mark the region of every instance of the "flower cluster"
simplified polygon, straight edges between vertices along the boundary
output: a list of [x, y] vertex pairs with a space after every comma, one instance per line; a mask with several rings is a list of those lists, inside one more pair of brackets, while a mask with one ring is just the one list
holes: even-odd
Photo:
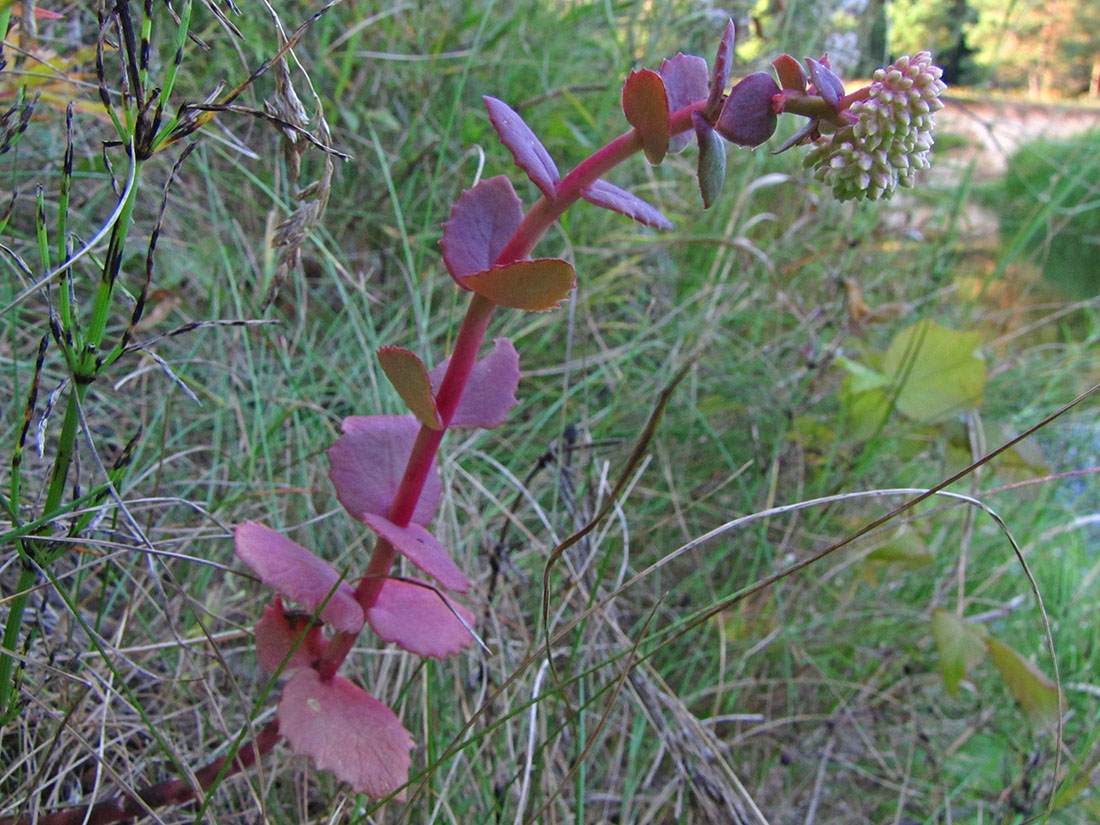
[[887, 68], [876, 71], [863, 99], [854, 101], [845, 112], [852, 123], [818, 139], [813, 150], [805, 158], [805, 165], [816, 170], [815, 175], [833, 188], [835, 196], [842, 200], [865, 197], [872, 200], [890, 197], [898, 185], [913, 186], [915, 170], [929, 167], [928, 153], [933, 143], [934, 113], [944, 106], [940, 96], [947, 86], [941, 81], [942, 70], [931, 63], [931, 53], [923, 51], [912, 57], [903, 57]]

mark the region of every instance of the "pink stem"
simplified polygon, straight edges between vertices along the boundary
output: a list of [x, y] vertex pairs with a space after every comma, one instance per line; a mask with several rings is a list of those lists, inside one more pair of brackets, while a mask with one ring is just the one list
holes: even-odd
[[[438, 430], [421, 425], [387, 519], [403, 528], [409, 524], [447, 427], [450, 423], [477, 357], [495, 305], [474, 293], [458, 334], [454, 351], [436, 397], [437, 409], [445, 427]], [[566, 210], [580, 198], [583, 190], [616, 166], [642, 149], [642, 141], [635, 129], [618, 137], [584, 160], [558, 184], [553, 199], [543, 196], [534, 204], [494, 263], [498, 265], [522, 260], [528, 257], [541, 237]], [[396, 558], [396, 552], [390, 543], [380, 538], [376, 543], [370, 562], [354, 593], [365, 612], [372, 607]], [[357, 634], [340, 632], [331, 639], [317, 668], [323, 681], [332, 678], [355, 642]], [[702, 100], [674, 112], [670, 118], [671, 135], [694, 129], [692, 113], [704, 111], [706, 101]]]

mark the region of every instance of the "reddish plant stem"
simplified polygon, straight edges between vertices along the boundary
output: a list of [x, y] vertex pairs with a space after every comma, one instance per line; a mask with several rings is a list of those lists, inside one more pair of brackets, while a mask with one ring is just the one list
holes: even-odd
[[[409, 524], [444, 435], [460, 399], [482, 344], [494, 307], [491, 302], [474, 293], [459, 331], [449, 365], [436, 397], [437, 410], [444, 426], [440, 430], [421, 425], [387, 519], [403, 528]], [[642, 141], [635, 129], [618, 137], [587, 158], [558, 184], [553, 199], [544, 195], [534, 204], [494, 263], [498, 265], [518, 261], [529, 257], [538, 241], [568, 208], [580, 198], [583, 190], [616, 166], [642, 149]], [[396, 558], [396, 552], [390, 543], [379, 537], [368, 566], [356, 589], [356, 598], [365, 612], [372, 607]], [[327, 681], [334, 676], [356, 640], [357, 634], [337, 633], [330, 641], [317, 668], [321, 678]], [[707, 101], [702, 100], [676, 111], [670, 118], [670, 132], [677, 134], [694, 128], [692, 114], [704, 110]]]
[[[228, 757], [223, 757], [194, 772], [198, 788], [187, 779], [177, 778], [146, 787], [131, 794], [119, 795], [95, 804], [66, 809], [42, 816], [33, 821], [38, 825], [106, 825], [145, 815], [150, 809], [189, 802], [211, 787], [220, 775], [223, 779], [250, 768], [259, 758], [272, 749], [279, 739], [278, 722], [273, 720], [264, 727], [252, 742], [247, 743], [238, 749], [230, 765], [225, 767]], [[31, 825], [31, 816], [15, 818], [0, 818], [0, 825]]]

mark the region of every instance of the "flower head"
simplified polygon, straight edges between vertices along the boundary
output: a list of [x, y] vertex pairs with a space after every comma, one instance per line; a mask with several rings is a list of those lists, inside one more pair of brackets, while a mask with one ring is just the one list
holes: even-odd
[[816, 176], [831, 186], [840, 200], [866, 197], [872, 200], [891, 197], [898, 184], [912, 187], [915, 171], [929, 167], [928, 153], [933, 143], [934, 113], [944, 107], [940, 97], [946, 86], [940, 79], [943, 70], [931, 63], [931, 53], [923, 51], [912, 57], [902, 57], [887, 68], [877, 70], [869, 87], [848, 98], [859, 97], [843, 112], [852, 123], [819, 138], [804, 164], [816, 170]]

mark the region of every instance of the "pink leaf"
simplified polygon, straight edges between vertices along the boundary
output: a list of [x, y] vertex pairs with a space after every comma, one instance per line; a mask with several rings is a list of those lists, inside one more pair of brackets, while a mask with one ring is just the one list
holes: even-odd
[[774, 133], [777, 123], [777, 116], [772, 105], [772, 98], [781, 91], [772, 76], [764, 72], [758, 72], [749, 75], [736, 84], [730, 92], [714, 127], [725, 139], [738, 145], [753, 147], [763, 143]]
[[[670, 114], [695, 102], [707, 97], [708, 74], [706, 60], [701, 57], [679, 53], [675, 58], [663, 61], [659, 72], [664, 82], [667, 94]], [[674, 154], [684, 150], [690, 141], [690, 132], [683, 132], [670, 138], [669, 152]]]
[[798, 61], [789, 54], [783, 54], [773, 60], [772, 64], [783, 90], [790, 90], [800, 92], [805, 92], [807, 87], [807, 80], [804, 69]]
[[554, 258], [542, 258], [494, 266], [488, 270], [470, 276], [464, 279], [465, 284], [480, 295], [500, 306], [531, 311], [546, 311], [557, 307], [568, 295], [575, 285], [575, 274], [570, 264], [563, 260]]
[[[362, 521], [365, 513], [388, 516], [419, 429], [417, 419], [411, 415], [399, 416], [346, 417], [342, 423], [343, 436], [325, 451], [331, 466], [329, 476], [336, 489], [337, 497], [352, 517]], [[441, 495], [441, 486], [434, 460], [412, 518], [413, 523], [428, 524], [434, 515]]]
[[320, 614], [321, 618], [340, 631], [357, 633], [364, 623], [362, 610], [354, 596], [354, 592], [333, 567], [287, 537], [259, 523], [247, 521], [235, 528], [235, 549], [237, 557], [251, 568], [265, 583], [311, 612], [325, 605]]
[[651, 164], [656, 165], [662, 161], [669, 148], [670, 132], [668, 98], [661, 75], [647, 69], [631, 72], [624, 86], [622, 94], [622, 106], [628, 122], [634, 127], [642, 142], [644, 153]]
[[[454, 428], [477, 427], [492, 429], [503, 423], [508, 413], [518, 402], [515, 395], [519, 380], [518, 355], [510, 340], [506, 338], [496, 338], [491, 353], [475, 363], [449, 425]], [[434, 393], [438, 391], [450, 362], [449, 357], [428, 374]]]
[[[306, 669], [296, 674], [285, 686], [277, 712], [280, 733], [284, 734], [294, 752], [310, 756], [319, 769], [332, 771], [337, 778], [348, 783], [357, 791], [377, 799], [394, 793], [406, 783], [411, 762], [409, 752], [415, 744], [411, 736], [391, 710], [346, 678], [337, 676], [330, 682], [322, 682], [316, 670]], [[405, 794], [401, 791], [396, 798], [402, 800]]]
[[[428, 587], [394, 579], [387, 579], [383, 583], [374, 605], [367, 610], [368, 623], [377, 635], [385, 641], [394, 643], [414, 654], [441, 659], [468, 646], [472, 640], [470, 633], [438, 594]], [[469, 625], [473, 624], [473, 614], [462, 605], [450, 603]]]
[[[265, 605], [261, 619], [254, 626], [257, 659], [261, 667], [268, 673], [275, 673], [286, 660], [282, 673], [288, 675], [319, 660], [327, 643], [321, 635], [321, 626], [317, 624], [310, 625], [310, 614], [286, 613], [280, 600], [277, 596], [272, 605]], [[295, 643], [304, 631], [304, 637], [295, 649]], [[294, 653], [287, 659], [292, 647]]]
[[735, 28], [733, 21], [728, 20], [717, 51], [711, 79], [711, 86], [705, 111], [708, 122], [713, 122], [718, 115], [729, 78], [734, 58]]
[[547, 198], [553, 199], [559, 179], [559, 172], [552, 158], [534, 133], [518, 114], [505, 103], [489, 95], [483, 97], [490, 119], [499, 136], [502, 143], [512, 154], [515, 162], [530, 178]]
[[621, 214], [645, 225], [660, 229], [672, 229], [672, 223], [656, 208], [631, 193], [600, 179], [581, 191], [581, 197], [592, 204]]
[[464, 191], [452, 209], [449, 220], [443, 224], [443, 237], [441, 243], [445, 265], [456, 282], [465, 289], [470, 289], [465, 282], [466, 277], [491, 268], [524, 218], [522, 204], [508, 179], [502, 175], [481, 181], [473, 188]]
[[364, 519], [365, 523], [422, 571], [436, 579], [448, 589], [464, 592], [471, 586], [469, 580], [450, 557], [446, 550], [433, 535], [420, 525], [411, 524], [403, 528], [384, 518], [373, 514], [367, 514]]

